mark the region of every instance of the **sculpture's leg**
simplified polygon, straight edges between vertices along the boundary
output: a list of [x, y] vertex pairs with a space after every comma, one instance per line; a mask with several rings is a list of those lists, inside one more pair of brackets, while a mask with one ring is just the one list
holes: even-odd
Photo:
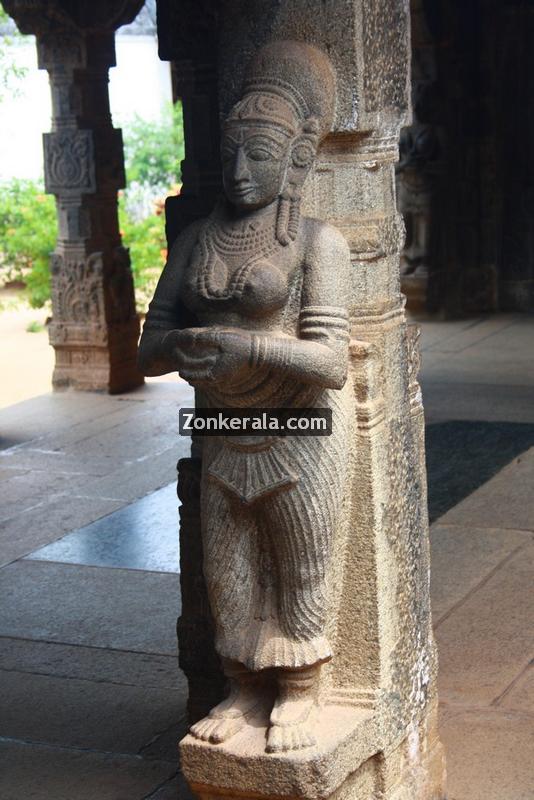
[[281, 669], [277, 670], [278, 695], [271, 714], [268, 734], [266, 751], [270, 753], [289, 751], [313, 746], [317, 743], [314, 731], [317, 721], [317, 713], [319, 689], [320, 663], [310, 667], [298, 670]]
[[217, 744], [223, 742], [241, 730], [249, 719], [260, 709], [264, 696], [264, 674], [252, 672], [239, 663], [225, 660], [223, 664], [224, 671], [229, 680], [230, 686], [230, 692], [227, 698], [215, 707], [208, 716], [196, 723], [191, 729], [192, 735], [201, 740]]
[[[325, 633], [328, 604], [327, 575], [345, 477], [343, 466], [342, 451], [346, 437], [345, 426], [341, 424], [326, 444], [311, 438], [299, 441], [299, 451], [292, 456], [300, 461], [300, 481], [294, 489], [276, 494], [270, 499], [264, 513], [271, 532], [271, 544], [278, 572], [278, 618], [285, 639], [276, 655], [279, 659], [276, 672], [278, 695], [271, 714], [266, 751], [272, 753], [301, 749], [315, 745], [321, 664], [330, 658], [331, 648]], [[320, 496], [320, 502], [313, 502], [314, 493]], [[317, 458], [318, 446], [321, 451], [320, 467]]]
[[218, 650], [222, 657], [240, 661], [241, 639], [246, 638], [250, 621], [254, 616], [256, 572], [255, 566], [258, 556], [257, 532], [254, 517], [250, 510], [242, 507], [238, 500], [232, 497], [211, 480], [204, 480], [202, 486], [202, 497], [204, 512], [202, 519], [204, 560], [204, 571], [210, 604], [216, 622]]
[[[346, 423], [340, 416], [338, 408], [334, 407], [334, 431], [320, 442], [314, 437], [301, 438], [292, 450], [292, 463], [300, 476], [298, 484], [292, 489], [274, 494], [268, 501], [263, 512], [263, 523], [268, 533], [278, 574], [277, 587], [278, 622], [284, 638], [278, 649], [273, 647], [275, 660], [272, 665], [291, 669], [308, 667], [331, 658], [331, 649], [325, 631], [328, 613], [328, 576], [346, 478], [346, 443], [349, 435]], [[332, 403], [342, 403], [337, 397]]]

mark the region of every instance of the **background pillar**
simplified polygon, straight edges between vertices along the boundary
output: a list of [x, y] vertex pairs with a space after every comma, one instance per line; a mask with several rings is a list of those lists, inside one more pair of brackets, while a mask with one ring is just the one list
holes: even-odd
[[125, 186], [121, 130], [113, 129], [109, 107], [108, 69], [115, 64], [114, 31], [121, 25], [132, 21], [143, 4], [142, 0], [87, 3], [80, 1], [67, 4], [60, 1], [28, 3], [23, 0], [5, 0], [4, 5], [23, 33], [36, 34], [39, 67], [48, 70], [52, 97], [52, 131], [44, 135], [45, 189], [56, 196], [59, 232], [56, 247], [51, 257], [52, 320], [49, 333], [56, 357], [53, 379], [54, 388], [73, 388], [85, 390], [125, 391], [142, 383], [143, 379], [136, 367], [136, 354], [139, 329], [128, 250], [122, 246], [118, 220], [117, 190]]

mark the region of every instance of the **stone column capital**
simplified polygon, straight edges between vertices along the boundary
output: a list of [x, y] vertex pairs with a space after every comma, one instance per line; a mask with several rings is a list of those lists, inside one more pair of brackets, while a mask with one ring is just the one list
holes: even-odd
[[82, 0], [24, 0], [3, 0], [3, 5], [6, 11], [14, 20], [22, 33], [35, 35], [39, 38], [51, 34], [58, 38], [66, 33], [83, 36], [87, 34], [112, 33], [120, 26], [132, 22], [143, 5], [144, 0], [94, 0], [89, 3]]

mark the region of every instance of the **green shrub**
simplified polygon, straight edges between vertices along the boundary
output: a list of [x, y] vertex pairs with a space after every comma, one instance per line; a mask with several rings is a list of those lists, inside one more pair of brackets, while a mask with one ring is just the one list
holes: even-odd
[[14, 96], [20, 95], [23, 91], [22, 80], [27, 76], [28, 72], [27, 68], [21, 67], [17, 64], [16, 52], [11, 45], [30, 40], [28, 36], [23, 36], [17, 29], [15, 24], [0, 4], [0, 104], [7, 95]]
[[182, 107], [179, 103], [174, 106], [171, 104], [165, 108], [159, 121], [146, 120], [136, 115], [123, 128], [124, 154], [127, 179], [128, 185], [134, 182], [155, 187], [167, 188], [179, 181], [181, 173], [181, 162], [184, 157], [184, 145]]
[[50, 295], [49, 256], [54, 248], [57, 234], [57, 224], [54, 197], [45, 194], [42, 186], [32, 181], [15, 179], [0, 186], [0, 285], [12, 281], [21, 281], [27, 286], [29, 303], [34, 307], [42, 307]]
[[165, 221], [161, 209], [155, 209], [153, 214], [141, 220], [133, 220], [126, 210], [126, 201], [125, 196], [122, 192], [119, 198], [119, 222], [124, 245], [129, 248], [131, 264], [136, 292], [136, 301], [140, 310], [144, 311], [153, 294], [158, 279], [164, 265], [166, 254]]
[[33, 320], [27, 324], [26, 328], [26, 332], [33, 333], [39, 333], [45, 330], [45, 326], [37, 320]]

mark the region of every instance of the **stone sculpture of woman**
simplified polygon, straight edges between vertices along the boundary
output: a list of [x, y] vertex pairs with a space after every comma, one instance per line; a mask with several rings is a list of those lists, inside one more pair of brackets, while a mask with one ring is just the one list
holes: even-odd
[[203, 440], [201, 506], [205, 577], [216, 629], [216, 646], [231, 686], [229, 697], [191, 728], [195, 737], [216, 744], [235, 734], [271, 698], [266, 750], [271, 753], [313, 746], [321, 665], [333, 657], [327, 629], [331, 588], [330, 557], [346, 490], [351, 388], [347, 381], [349, 328], [350, 266], [348, 244], [334, 227], [300, 214], [301, 191], [321, 140], [331, 126], [335, 91], [333, 71], [327, 57], [313, 46], [291, 41], [277, 41], [263, 47], [253, 59], [241, 98], [232, 109], [223, 126], [222, 151], [225, 199], [208, 218], [192, 225], [175, 242], [148, 313], [140, 346], [140, 363], [145, 375], [157, 375], [176, 370], [199, 391], [206, 405], [217, 407], [331, 408], [334, 432], [328, 437], [214, 437]]

